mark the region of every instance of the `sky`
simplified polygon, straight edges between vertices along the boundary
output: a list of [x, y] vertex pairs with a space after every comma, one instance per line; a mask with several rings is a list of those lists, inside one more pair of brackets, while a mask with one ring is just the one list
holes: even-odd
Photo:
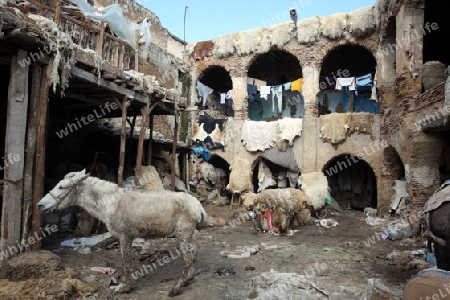
[[344, 0], [340, 1], [326, 0], [275, 0], [271, 1], [263, 0], [135, 0], [139, 3], [157, 15], [163, 27], [167, 28], [170, 33], [188, 42], [194, 42], [214, 39], [225, 34], [269, 26], [290, 21], [289, 8], [295, 8], [298, 16], [298, 21], [315, 16], [327, 16], [335, 13], [350, 12], [356, 9], [374, 5], [376, 0]]

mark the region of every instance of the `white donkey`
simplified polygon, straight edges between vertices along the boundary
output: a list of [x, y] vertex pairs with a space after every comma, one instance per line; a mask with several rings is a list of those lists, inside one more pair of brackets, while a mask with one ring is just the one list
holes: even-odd
[[124, 276], [122, 280], [125, 284], [121, 292], [128, 291], [132, 285], [131, 270], [131, 243], [136, 238], [157, 238], [173, 236], [179, 240], [185, 263], [185, 267], [181, 276], [170, 292], [169, 296], [174, 296], [180, 293], [180, 288], [188, 284], [195, 274], [194, 264], [197, 256], [197, 249], [193, 241], [193, 236], [196, 229], [206, 226], [213, 226], [211, 221], [201, 204], [196, 198], [186, 193], [167, 191], [146, 191], [121, 188], [116, 184], [90, 176], [84, 171], [69, 173], [47, 194], [38, 202], [38, 208], [42, 211], [51, 211], [55, 209], [62, 209], [71, 205], [78, 205], [100, 220], [104, 222], [111, 234], [119, 238], [121, 249]]

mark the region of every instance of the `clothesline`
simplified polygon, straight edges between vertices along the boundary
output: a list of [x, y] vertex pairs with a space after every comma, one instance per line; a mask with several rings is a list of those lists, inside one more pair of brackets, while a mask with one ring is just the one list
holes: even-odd
[[[218, 91], [216, 91], [208, 86], [205, 85], [199, 81], [197, 81], [196, 85], [197, 91], [199, 98], [199, 102], [202, 102], [202, 105], [205, 106], [206, 102], [207, 99], [210, 94]], [[227, 91], [229, 92], [223, 93], [219, 92], [220, 96], [220, 104], [225, 104], [227, 100], [232, 99], [232, 90]]]

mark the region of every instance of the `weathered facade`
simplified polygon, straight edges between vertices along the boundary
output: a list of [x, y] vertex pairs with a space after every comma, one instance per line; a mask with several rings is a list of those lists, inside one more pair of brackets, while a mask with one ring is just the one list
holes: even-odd
[[[252, 162], [255, 168], [263, 155], [264, 149], [249, 152], [242, 141], [242, 129], [248, 121], [252, 119], [252, 108], [254, 101], [250, 100], [247, 83], [248, 77], [278, 85], [294, 81], [299, 78], [303, 78], [302, 92], [297, 94], [287, 90], [283, 92], [283, 100], [289, 104], [298, 104], [295, 113], [283, 108], [281, 113], [268, 115], [263, 112], [260, 122], [269, 121], [276, 122], [283, 119], [292, 118], [292, 126], [300, 126], [299, 133], [291, 143], [300, 173], [322, 171], [336, 177], [343, 176], [347, 178], [337, 179], [334, 188], [346, 204], [357, 207], [376, 206], [385, 210], [389, 202], [388, 197], [381, 197], [379, 186], [382, 175], [381, 163], [384, 144], [380, 136], [380, 117], [376, 109], [367, 111], [359, 107], [359, 103], [368, 99], [361, 100], [353, 95], [353, 105], [346, 103], [342, 114], [335, 113], [338, 109], [336, 104], [345, 96], [351, 95], [343, 91], [336, 91], [334, 81], [338, 77], [350, 76], [355, 77], [366, 74], [376, 75], [376, 62], [375, 58], [378, 48], [378, 36], [376, 24], [376, 15], [373, 7], [367, 7], [345, 14], [337, 14], [321, 18], [317, 17], [300, 21], [295, 29], [293, 22], [288, 22], [265, 28], [251, 30], [218, 37], [210, 43], [208, 52], [208, 42], [197, 43], [194, 47], [192, 56], [196, 72], [194, 78], [217, 90], [225, 90], [226, 75], [212, 77], [215, 69], [222, 68], [231, 80], [234, 105], [234, 117], [228, 117], [225, 127], [225, 150], [212, 150], [217, 155], [231, 163], [235, 157], [243, 157]], [[324, 105], [324, 98], [328, 98], [333, 114], [319, 116], [319, 103]], [[350, 183], [352, 173], [364, 173], [356, 182]], [[199, 112], [214, 115], [214, 111], [200, 106]], [[337, 181], [348, 181], [348, 186], [340, 190]], [[374, 108], [379, 104], [375, 101], [370, 100]], [[364, 198], [363, 203], [358, 203], [357, 197]], [[333, 173], [336, 166], [339, 172]], [[301, 118], [301, 123], [294, 123]]]
[[[231, 163], [238, 155], [258, 165], [262, 151], [248, 151], [242, 140], [242, 126], [256, 115], [252, 113], [253, 101], [247, 87], [247, 78], [254, 78], [277, 86], [303, 77], [303, 85], [300, 110], [290, 116], [282, 109], [282, 114], [262, 115], [257, 121], [272, 121], [289, 117], [302, 118], [301, 136], [296, 137], [292, 146], [300, 172], [324, 171], [328, 175], [332, 192], [342, 204], [361, 208], [362, 205], [377, 207], [380, 215], [388, 212], [396, 180], [406, 181], [406, 188], [414, 211], [420, 210], [427, 198], [448, 177], [447, 106], [444, 107], [445, 70], [449, 59], [441, 44], [448, 31], [448, 23], [443, 14], [448, 8], [448, 4], [436, 1], [377, 1], [373, 7], [362, 8], [346, 14], [337, 14], [321, 18], [317, 17], [299, 21], [296, 28], [292, 22], [222, 36], [212, 41], [200, 42], [190, 46], [192, 50], [191, 60], [195, 67], [194, 79], [220, 92], [232, 89], [235, 108], [233, 117], [226, 117], [225, 149], [212, 149], [213, 153]], [[360, 76], [367, 73], [373, 75], [376, 95], [370, 97], [376, 109], [358, 108], [359, 98], [354, 98], [354, 106], [338, 111], [337, 106], [331, 109], [331, 114], [319, 116], [325, 99], [330, 103], [343, 92], [334, 90], [327, 78]], [[200, 104], [198, 113], [225, 117], [209, 102], [206, 108]], [[332, 179], [359, 165], [366, 165], [344, 178]], [[332, 128], [331, 137], [327, 138], [327, 129]], [[365, 180], [361, 174], [365, 172], [370, 173]]]

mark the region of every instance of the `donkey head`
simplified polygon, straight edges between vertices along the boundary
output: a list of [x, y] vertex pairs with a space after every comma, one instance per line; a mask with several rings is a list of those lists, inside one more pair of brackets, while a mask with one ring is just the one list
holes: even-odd
[[86, 174], [85, 169], [78, 172], [71, 172], [65, 175], [65, 177], [48, 193], [38, 202], [38, 206], [39, 210], [44, 211], [51, 211], [55, 209], [62, 209], [74, 203], [76, 199], [73, 196], [78, 184], [84, 180], [89, 177], [89, 173]]

